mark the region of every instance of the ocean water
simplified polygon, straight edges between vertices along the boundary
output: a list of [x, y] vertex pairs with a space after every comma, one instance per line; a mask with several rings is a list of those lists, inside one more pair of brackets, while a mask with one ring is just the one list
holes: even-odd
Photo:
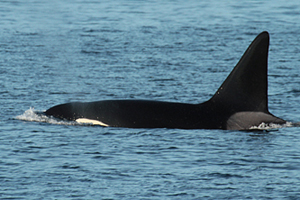
[[263, 31], [270, 32], [269, 73], [269, 109], [275, 115], [291, 122], [300, 122], [300, 22], [300, 2], [296, 0], [287, 1], [277, 0], [268, 2], [260, 0], [198, 1], [194, 0], [138, 1], [85, 1], [81, 0], [69, 1], [16, 0], [12, 1], [0, 1], [0, 145], [0, 199], [299, 199], [300, 192], [300, 127], [279, 127], [265, 131], [248, 131], [153, 129], [136, 129], [89, 126], [51, 120], [37, 116], [35, 111], [43, 111], [55, 105], [73, 101], [94, 101], [112, 99], [142, 99], [194, 103], [200, 103], [210, 98], [225, 79], [256, 35]]

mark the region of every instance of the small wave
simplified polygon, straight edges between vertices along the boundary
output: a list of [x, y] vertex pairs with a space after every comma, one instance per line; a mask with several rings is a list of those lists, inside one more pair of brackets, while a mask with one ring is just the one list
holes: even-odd
[[293, 126], [298, 127], [300, 127], [300, 122], [295, 122], [297, 123], [293, 123]]
[[43, 122], [52, 124], [67, 125], [79, 125], [79, 123], [71, 121], [67, 121], [56, 119], [52, 117], [49, 117], [43, 114], [44, 111], [37, 111], [33, 108], [30, 108], [27, 110], [22, 114], [15, 117], [16, 119], [26, 121], [39, 122]]
[[293, 123], [291, 122], [286, 122], [285, 124], [281, 124], [267, 123], [262, 122], [260, 125], [256, 126], [254, 126], [250, 127], [250, 130], [270, 130], [282, 128], [287, 127], [293, 127]]

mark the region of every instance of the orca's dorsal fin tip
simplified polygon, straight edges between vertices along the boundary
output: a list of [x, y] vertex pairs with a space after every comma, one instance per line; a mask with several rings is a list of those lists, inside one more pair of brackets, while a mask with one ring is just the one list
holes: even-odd
[[268, 104], [267, 89], [268, 85], [267, 80], [268, 55], [269, 43], [269, 34], [266, 30], [257, 36], [253, 41], [245, 52], [240, 60], [232, 71], [215, 94], [210, 100], [211, 101], [225, 106], [233, 112], [244, 111], [259, 111], [263, 112], [268, 113]]
[[264, 36], [265, 37], [269, 37], [269, 35], [268, 31], [264, 31], [260, 33], [257, 37], [258, 38]]

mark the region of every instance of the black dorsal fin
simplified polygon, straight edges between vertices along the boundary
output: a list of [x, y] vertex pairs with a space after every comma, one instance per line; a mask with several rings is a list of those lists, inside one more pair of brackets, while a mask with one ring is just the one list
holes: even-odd
[[267, 93], [268, 87], [267, 75], [268, 61], [269, 35], [268, 32], [261, 32], [250, 45], [242, 57], [233, 70], [223, 83], [216, 93], [210, 100], [212, 103], [221, 105], [220, 104], [233, 112], [246, 111], [258, 111], [262, 112], [269, 113], [268, 108], [268, 97]]

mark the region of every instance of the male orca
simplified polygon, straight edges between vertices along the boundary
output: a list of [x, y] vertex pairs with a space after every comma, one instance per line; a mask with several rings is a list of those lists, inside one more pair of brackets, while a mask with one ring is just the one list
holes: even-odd
[[76, 102], [63, 104], [52, 107], [44, 113], [48, 116], [52, 116], [59, 119], [72, 120], [79, 122], [97, 124], [103, 126], [137, 128], [168, 128], [191, 129], [216, 129], [239, 130], [246, 130], [263, 123], [268, 124], [283, 124], [287, 122], [273, 115], [268, 111], [268, 99], [267, 92], [268, 88], [267, 75], [269, 36], [268, 32], [262, 32], [255, 38], [233, 70], [210, 100], [200, 104], [193, 104], [169, 102], [138, 100], [111, 100], [92, 102]]

